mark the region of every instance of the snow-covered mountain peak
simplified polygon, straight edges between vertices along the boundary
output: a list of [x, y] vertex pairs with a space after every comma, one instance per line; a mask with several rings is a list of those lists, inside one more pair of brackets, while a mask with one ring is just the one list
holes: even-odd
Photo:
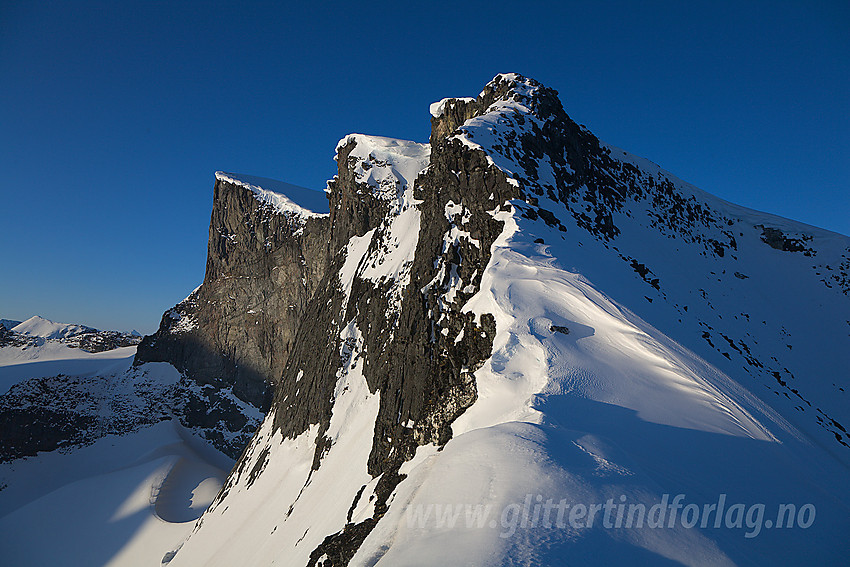
[[[517, 74], [497, 75], [477, 97], [451, 98], [432, 104], [430, 145], [359, 134], [346, 136], [337, 147], [338, 175], [327, 184], [331, 205], [325, 279], [310, 299], [278, 386], [269, 416], [198, 529], [174, 557], [174, 565], [236, 562], [246, 551], [265, 564], [282, 557], [296, 565], [508, 564], [530, 556], [541, 564], [556, 564], [568, 556], [625, 565], [658, 556], [684, 563], [727, 564], [774, 552], [779, 546], [761, 542], [743, 551], [724, 532], [526, 532], [510, 542], [492, 530], [445, 529], [429, 524], [412, 530], [404, 514], [440, 502], [464, 502], [504, 511], [525, 497], [559, 495], [573, 502], [602, 502], [611, 495], [648, 505], [671, 489], [702, 495], [732, 492], [775, 503], [804, 481], [828, 485], [848, 463], [844, 382], [825, 379], [831, 369], [846, 367], [847, 303], [848, 239], [728, 204], [679, 180], [652, 163], [606, 145], [567, 116], [553, 90]], [[725, 487], [713, 464], [728, 462], [758, 473]], [[816, 458], [825, 472], [822, 478], [786, 471], [786, 460]], [[846, 499], [818, 501], [827, 515], [838, 519]], [[224, 532], [245, 544], [225, 548], [217, 543]]]
[[[691, 322], [698, 327], [692, 331], [727, 361], [714, 362], [733, 376], [742, 370], [796, 408], [804, 429], [819, 428], [845, 446], [850, 440], [842, 424], [850, 419], [842, 404], [847, 401], [841, 386], [819, 378], [831, 367], [850, 365], [841, 347], [826, 352], [807, 339], [829, 330], [829, 336], [845, 338], [850, 319], [850, 238], [729, 203], [677, 178], [654, 163], [603, 143], [568, 117], [553, 90], [517, 75], [498, 75], [474, 101], [447, 106], [449, 116], [432, 121], [458, 122], [441, 144], [459, 143], [473, 151], [480, 151], [520, 189], [524, 197], [511, 201], [512, 213], [503, 213], [514, 233], [504, 244], [513, 263], [527, 263], [538, 274], [548, 272], [551, 262], [571, 262], [560, 266], [588, 280], [614, 302], [623, 302], [667, 333], [675, 334]], [[643, 292], [612, 292], [624, 286], [609, 276], [614, 268], [603, 257], [627, 265], [646, 286]], [[731, 431], [741, 426], [756, 438], [764, 424], [747, 425], [737, 416], [727, 425], [705, 421], [703, 426]], [[545, 243], [545, 269], [523, 251], [532, 239]], [[616, 395], [620, 404], [637, 409], [634, 391]], [[761, 346], [783, 336], [787, 348], [775, 352]], [[623, 385], [611, 382], [604, 400]], [[592, 321], [574, 317], [573, 322], [596, 327]], [[670, 413], [657, 419], [684, 422]], [[714, 408], [725, 408], [727, 403], [715, 397]], [[783, 313], [776, 312], [777, 301], [786, 305]], [[608, 344], [629, 342], [624, 335]], [[552, 283], [568, 275], [546, 277]], [[471, 419], [474, 407], [460, 421]], [[669, 353], [663, 358], [673, 360], [679, 357]], [[513, 283], [515, 298], [521, 287]], [[812, 377], [801, 382], [803, 373]]]
[[[337, 154], [334, 159], [342, 162], [352, 175], [355, 183], [369, 187], [374, 197], [387, 202], [395, 202], [393, 209], [400, 210], [405, 189], [412, 186], [417, 176], [429, 163], [430, 145], [406, 140], [360, 134], [350, 134], [339, 141], [336, 148]], [[329, 182], [327, 191], [332, 192], [333, 184]]]
[[496, 75], [484, 88], [479, 95], [479, 98], [486, 99], [491, 96], [498, 100], [512, 100], [518, 102], [523, 102], [530, 106], [535, 103], [534, 99], [540, 94], [544, 94], [557, 96], [556, 92], [545, 87], [533, 78], [526, 77], [517, 73], [502, 73]]
[[58, 323], [36, 315], [12, 328], [11, 330], [20, 334], [48, 339], [59, 339], [68, 338], [86, 332], [94, 331], [95, 329], [83, 325]]
[[[357, 134], [344, 137], [337, 146], [337, 174], [327, 185], [330, 214], [293, 222], [288, 215], [272, 214], [251, 187], [269, 187], [229, 176], [216, 183], [204, 284], [164, 316], [159, 332], [142, 342], [134, 363], [171, 362], [192, 396], [184, 417], [239, 460], [219, 493], [186, 541], [162, 555], [169, 567], [236, 564], [317, 566], [639, 564], [729, 565], [733, 564], [840, 563], [850, 501], [845, 490], [850, 454], [847, 370], [850, 366], [850, 238], [722, 201], [642, 159], [603, 143], [565, 113], [555, 91], [518, 74], [499, 74], [475, 97], [451, 98], [432, 104], [430, 144]], [[796, 510], [817, 509], [817, 522], [798, 529], [770, 530], [777, 508], [792, 502]], [[606, 508], [643, 509], [639, 525], [612, 526]], [[553, 526], [555, 501], [585, 512]], [[655, 508], [680, 516], [656, 527], [648, 519]], [[247, 448], [240, 450], [260, 411], [269, 411]], [[678, 493], [680, 508], [666, 507]], [[686, 526], [687, 509], [698, 517]]]

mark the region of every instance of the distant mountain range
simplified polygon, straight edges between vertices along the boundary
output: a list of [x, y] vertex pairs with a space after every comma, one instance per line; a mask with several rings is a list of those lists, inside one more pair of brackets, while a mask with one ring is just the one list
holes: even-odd
[[139, 344], [142, 336], [137, 332], [102, 331], [84, 325], [57, 323], [39, 316], [34, 316], [23, 322], [4, 319], [0, 320], [0, 346], [12, 343], [21, 344], [40, 345], [47, 341], [57, 341], [71, 348], [77, 348], [89, 352], [100, 352]]

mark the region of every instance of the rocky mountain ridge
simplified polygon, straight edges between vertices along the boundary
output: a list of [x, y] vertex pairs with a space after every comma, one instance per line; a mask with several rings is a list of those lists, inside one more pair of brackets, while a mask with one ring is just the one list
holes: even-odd
[[83, 325], [55, 323], [39, 316], [35, 316], [23, 322], [3, 319], [6, 324], [0, 325], [0, 347], [7, 346], [25, 347], [30, 346], [40, 346], [50, 341], [91, 353], [103, 352], [115, 349], [139, 344], [142, 340], [142, 336], [134, 332], [110, 331], [104, 331]]
[[[486, 298], [499, 270], [510, 273], [507, 257], [549, 257], [548, 264], [565, 260], [602, 289], [619, 291], [616, 299], [711, 362], [714, 386], [696, 386], [695, 397], [714, 396], [738, 425], [715, 424], [712, 412], [662, 419], [731, 432], [739, 428], [752, 438], [778, 439], [775, 428], [814, 438], [841, 461], [848, 442], [844, 381], [826, 378], [844, 356], [812, 339], [816, 336], [850, 337], [846, 280], [850, 241], [845, 237], [725, 203], [681, 181], [647, 161], [606, 145], [566, 115], [555, 91], [521, 75], [498, 75], [476, 98], [446, 99], [433, 106], [429, 145], [357, 134], [343, 138], [337, 148], [338, 174], [328, 184], [329, 216], [310, 219], [273, 238], [250, 219], [236, 246], [272, 241], [271, 251], [292, 240], [295, 253], [276, 257], [281, 269], [306, 270], [313, 262], [315, 274], [277, 292], [298, 297], [297, 317], [273, 308], [259, 327], [275, 328], [275, 313], [293, 340], [276, 347], [277, 367], [265, 366], [259, 376], [276, 391], [267, 418], [187, 544], [174, 557], [174, 565], [213, 560], [208, 548], [227, 521], [227, 509], [249, 510], [263, 479], [279, 477], [284, 467], [310, 463], [281, 520], [262, 525], [276, 535], [281, 524], [293, 526], [260, 546], [272, 557], [275, 544], [308, 565], [347, 565], [357, 557], [371, 565], [387, 552], [363, 545], [388, 513], [420, 449], [445, 446], [460, 433], [510, 421], [545, 422], [548, 406], [540, 401], [553, 367], [544, 367], [514, 399], [493, 397], [518, 351], [518, 330], [505, 335], [504, 325], [537, 325], [499, 316], [505, 306]], [[275, 268], [243, 273], [243, 261], [212, 244], [224, 233], [214, 209], [207, 277], [197, 297], [215, 297], [238, 273], [264, 287]], [[549, 344], [556, 333], [578, 341], [594, 337], [591, 322], [549, 320], [534, 340]], [[329, 490], [349, 503], [321, 521], [302, 522], [318, 490]], [[255, 218], [264, 205], [218, 180], [215, 200], [242, 199], [242, 209], [230, 222]], [[354, 451], [365, 469], [348, 481], [331, 480], [337, 457]], [[832, 304], [820, 319], [800, 315], [792, 302], [777, 316], [776, 299], [804, 294], [800, 309]], [[181, 307], [180, 317], [212, 320], [219, 305], [210, 299]], [[633, 392], [625, 397], [593, 390], [599, 400], [637, 408], [653, 401]], [[769, 407], [720, 376], [730, 375], [749, 388], [783, 398]], [[232, 312], [236, 322], [260, 296], [244, 286]], [[228, 338], [215, 352], [237, 352], [243, 344]], [[140, 348], [139, 360], [171, 360]], [[245, 364], [266, 365], [244, 349]], [[161, 341], [172, 325], [165, 320], [155, 341]], [[612, 390], [634, 387], [624, 381], [611, 383]], [[765, 286], [785, 281], [788, 289]], [[705, 381], [680, 367], [692, 380]], [[492, 255], [504, 247], [506, 257]]]
[[[832, 542], [812, 548], [806, 541], [835, 542], [847, 528], [848, 499], [833, 489], [846, 483], [850, 464], [846, 367], [850, 367], [850, 238], [727, 203], [678, 179], [651, 162], [603, 143], [565, 113], [556, 91], [518, 74], [498, 74], [477, 97], [449, 98], [432, 105], [429, 144], [353, 133], [341, 139], [336, 149], [337, 173], [322, 194], [274, 180], [216, 172], [204, 283], [163, 316], [159, 329], [112, 368], [19, 380], [0, 399], [1, 462], [55, 449], [68, 450], [171, 419], [237, 461], [218, 495], [181, 546], [163, 552], [163, 563], [173, 566], [252, 564], [332, 565], [555, 564], [561, 562], [731, 564], [793, 558], [829, 562], [839, 550]], [[729, 530], [534, 529], [505, 535], [505, 511], [527, 498], [556, 496], [590, 504], [615, 496], [650, 506], [663, 492], [764, 502], [815, 502], [820, 522], [808, 531], [766, 531], [742, 544]], [[410, 521], [410, 511], [450, 503], [502, 511], [501, 518], [476, 526]], [[109, 347], [111, 339], [83, 330], [61, 339], [86, 348]], [[52, 342], [4, 330], [8, 349], [41, 348]]]

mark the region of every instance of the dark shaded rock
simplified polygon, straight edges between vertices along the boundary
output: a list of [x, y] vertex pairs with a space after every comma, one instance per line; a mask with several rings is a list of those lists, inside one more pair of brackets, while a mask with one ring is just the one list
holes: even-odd
[[[374, 477], [382, 475], [377, 492], [376, 512], [372, 518], [328, 536], [311, 555], [312, 565], [325, 556], [324, 565], [345, 565], [383, 513], [385, 502], [402, 477], [397, 472], [401, 464], [413, 456], [417, 446], [428, 443], [445, 444], [451, 437], [451, 423], [475, 401], [477, 394], [473, 374], [490, 355], [496, 330], [494, 317], [484, 315], [476, 322], [471, 314], [461, 312], [462, 305], [479, 290], [481, 276], [489, 261], [491, 246], [504, 227], [489, 212], [524, 194], [500, 170], [489, 164], [483, 151], [470, 149], [456, 140], [433, 137], [430, 165], [417, 179], [413, 197], [422, 201], [419, 237], [411, 267], [409, 283], [395, 305], [394, 282], [379, 283], [355, 277], [347, 304], [336, 274], [346, 259], [343, 248], [330, 259], [325, 277], [307, 308], [305, 319], [311, 324], [301, 326], [275, 398], [275, 425], [288, 437], [295, 437], [313, 424], [321, 425], [313, 468], [319, 467], [327, 446], [321, 439], [329, 424], [335, 387], [341, 365], [340, 352], [347, 352], [339, 338], [342, 328], [353, 321], [364, 337], [356, 356], [363, 356], [363, 372], [371, 392], [381, 392], [368, 469]], [[343, 244], [374, 229], [369, 251], [383, 248], [390, 220], [385, 202], [371, 196], [374, 189], [356, 181], [350, 171], [351, 143], [341, 146], [338, 157], [339, 175], [330, 185], [332, 226], [329, 241]], [[445, 237], [453, 225], [471, 235], [444, 248]], [[449, 201], [464, 208], [469, 213], [447, 219], [446, 207]], [[438, 121], [432, 123], [438, 132], [447, 129]], [[475, 109], [471, 107], [457, 111], [466, 116]], [[454, 295], [449, 302], [447, 293], [452, 287]]]
[[97, 421], [95, 416], [83, 415], [70, 411], [55, 411], [49, 408], [42, 407], [28, 408], [0, 407], [0, 462], [10, 461], [22, 457], [34, 456], [43, 451], [49, 451], [83, 442], [87, 430]]
[[128, 375], [112, 376], [71, 377], [61, 374], [50, 377], [29, 379], [16, 384], [0, 397], [0, 461], [8, 461], [62, 448], [88, 445], [105, 436], [125, 434], [167, 419], [171, 419], [179, 400], [184, 399], [179, 384], [163, 385], [147, 379], [145, 372], [132, 372]]
[[812, 256], [817, 253], [805, 244], [808, 241], [812, 240], [812, 236], [803, 235], [799, 238], [792, 238], [785, 235], [782, 230], [761, 225], [756, 225], [755, 228], [762, 229], [761, 240], [772, 248], [783, 251], [790, 252], [801, 252], [807, 256]]
[[0, 326], [0, 347], [23, 347], [34, 346], [38, 344], [40, 338], [20, 334], [10, 330], [3, 326]]
[[159, 330], [140, 343], [135, 363], [168, 362], [200, 385], [210, 385], [216, 388], [232, 388], [237, 397], [264, 411], [268, 410], [272, 395], [272, 387], [279, 379], [295, 340], [295, 336], [309, 299], [324, 274], [328, 243], [328, 217], [303, 218], [282, 213], [259, 201], [248, 188], [218, 178], [215, 185], [210, 228], [206, 274], [202, 286], [164, 315]]
[[134, 334], [115, 331], [100, 331], [94, 330], [84, 332], [73, 336], [63, 341], [67, 346], [93, 353], [103, 352], [119, 348], [138, 345], [142, 341], [142, 337]]

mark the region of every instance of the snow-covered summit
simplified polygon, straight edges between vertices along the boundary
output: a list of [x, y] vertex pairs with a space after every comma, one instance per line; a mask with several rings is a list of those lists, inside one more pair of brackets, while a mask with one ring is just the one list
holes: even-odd
[[48, 339], [61, 339], [68, 338], [83, 333], [95, 331], [95, 329], [83, 325], [58, 323], [39, 316], [34, 316], [15, 326], [10, 330], [20, 334]]
[[325, 195], [321, 192], [275, 180], [256, 176], [218, 171], [216, 175], [216, 179], [244, 187], [252, 192], [259, 201], [272, 207], [277, 211], [283, 214], [293, 214], [300, 217], [305, 218], [325, 215], [329, 213], [329, 207]]
[[506, 87], [510, 91], [512, 95], [531, 96], [540, 85], [537, 81], [527, 78], [515, 73], [502, 73], [497, 75], [488, 83], [477, 97], [450, 97], [444, 98], [430, 105], [429, 110], [432, 117], [439, 118], [443, 116], [448, 107], [468, 103], [473, 103], [485, 97], [489, 94]]
[[141, 341], [141, 335], [114, 331], [103, 331], [83, 325], [57, 323], [39, 316], [34, 316], [26, 321], [20, 322], [10, 329], [0, 328], [0, 365], [7, 360], [30, 360], [45, 356], [46, 352], [63, 353], [73, 357], [76, 350], [93, 353], [113, 350], [136, 345]]
[[386, 200], [401, 199], [406, 188], [411, 187], [419, 173], [428, 166], [430, 155], [430, 145], [426, 143], [354, 133], [343, 137], [338, 143], [336, 148], [338, 160], [339, 150], [353, 144], [353, 148], [348, 154], [346, 158], [357, 182], [366, 184], [376, 189], [376, 195]]

